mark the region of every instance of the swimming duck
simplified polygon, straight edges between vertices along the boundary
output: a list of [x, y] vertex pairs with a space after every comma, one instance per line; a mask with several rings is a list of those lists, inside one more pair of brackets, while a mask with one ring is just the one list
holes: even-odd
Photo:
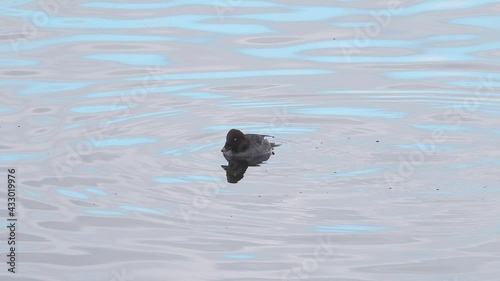
[[271, 143], [264, 137], [271, 137], [267, 135], [249, 134], [244, 134], [239, 130], [235, 129], [231, 129], [226, 136], [226, 142], [221, 151], [228, 162], [233, 159], [247, 161], [250, 166], [258, 164], [269, 159], [272, 153], [273, 147], [278, 146], [273, 143]]

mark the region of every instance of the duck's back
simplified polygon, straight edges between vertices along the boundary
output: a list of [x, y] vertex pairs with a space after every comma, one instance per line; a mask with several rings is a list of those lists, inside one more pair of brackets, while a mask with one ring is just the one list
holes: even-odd
[[254, 154], [266, 154], [271, 152], [272, 148], [271, 144], [269, 142], [265, 137], [264, 135], [252, 134], [246, 134], [245, 137], [248, 140], [249, 144], [249, 149], [246, 151], [251, 151], [253, 155]]

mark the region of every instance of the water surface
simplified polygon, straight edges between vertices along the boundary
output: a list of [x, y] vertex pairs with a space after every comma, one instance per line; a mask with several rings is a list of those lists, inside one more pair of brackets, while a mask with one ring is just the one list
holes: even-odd
[[[1, 280], [45, 281], [66, 280], [320, 280], [497, 281], [499, 276], [500, 154], [498, 149], [500, 104], [498, 1], [298, 1], [64, 1], [50, 2], [25, 0], [3, 3], [0, 42], [0, 84], [2, 88], [0, 162], [3, 168], [16, 167], [19, 172], [18, 274], [8, 273], [5, 263], [0, 271]], [[238, 184], [228, 183], [223, 165], [228, 165], [220, 153], [228, 129], [238, 128], [245, 132], [272, 135], [280, 146], [266, 163], [248, 168]], [[0, 247], [5, 254], [7, 246], [4, 240]]]

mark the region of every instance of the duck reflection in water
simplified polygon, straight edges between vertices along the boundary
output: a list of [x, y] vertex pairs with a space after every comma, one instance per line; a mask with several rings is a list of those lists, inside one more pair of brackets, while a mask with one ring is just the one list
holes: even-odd
[[245, 172], [249, 166], [257, 166], [261, 163], [269, 159], [273, 153], [274, 155], [273, 148], [279, 145], [269, 142], [265, 137], [271, 137], [267, 135], [249, 134], [244, 134], [240, 131], [236, 129], [231, 129], [226, 136], [226, 142], [224, 146], [221, 150], [225, 159], [229, 162], [228, 165], [222, 165], [222, 167], [226, 172], [226, 176], [229, 183], [236, 183], [243, 178]]

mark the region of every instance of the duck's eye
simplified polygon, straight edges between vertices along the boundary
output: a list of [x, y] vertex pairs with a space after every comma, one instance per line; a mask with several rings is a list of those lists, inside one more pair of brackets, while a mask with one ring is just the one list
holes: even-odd
[[239, 139], [236, 138], [234, 138], [233, 141], [235, 142]]

